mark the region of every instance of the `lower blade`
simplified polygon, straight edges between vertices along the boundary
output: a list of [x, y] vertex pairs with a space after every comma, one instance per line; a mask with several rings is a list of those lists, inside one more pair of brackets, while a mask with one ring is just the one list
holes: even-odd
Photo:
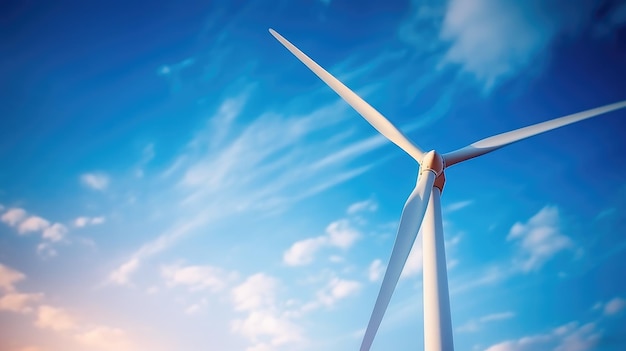
[[360, 350], [365, 351], [369, 350], [376, 334], [405, 264], [417, 235], [423, 219], [436, 175], [430, 171], [424, 171], [420, 176], [416, 185], [409, 197], [403, 209], [397, 235], [392, 252], [375, 305], [362, 342]]

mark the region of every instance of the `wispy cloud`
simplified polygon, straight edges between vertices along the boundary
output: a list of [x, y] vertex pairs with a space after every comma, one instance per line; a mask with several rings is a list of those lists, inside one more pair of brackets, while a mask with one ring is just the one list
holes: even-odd
[[580, 326], [578, 322], [572, 322], [554, 329], [549, 333], [525, 336], [518, 339], [508, 340], [491, 346], [485, 351], [523, 351], [572, 350], [581, 351], [594, 350], [602, 334], [595, 323], [589, 323]]
[[50, 223], [46, 220], [38, 216], [30, 216], [20, 223], [18, 227], [18, 233], [25, 234], [31, 232], [42, 231], [50, 226]]
[[373, 212], [377, 210], [378, 208], [378, 204], [376, 201], [372, 200], [366, 200], [358, 202], [357, 202], [353, 204], [348, 207], [347, 212], [350, 216], [351, 215], [361, 212]]
[[38, 244], [36, 248], [36, 252], [43, 258], [50, 258], [54, 257], [58, 255], [58, 253], [54, 247], [48, 242], [42, 242]]
[[43, 231], [42, 237], [51, 241], [56, 242], [62, 240], [68, 232], [68, 229], [63, 224], [57, 223], [55, 223], [51, 225], [46, 227]]
[[32, 232], [40, 232], [44, 242], [40, 243], [37, 250], [39, 252], [47, 251], [43, 248], [50, 248], [49, 252], [54, 251], [54, 255], [45, 255], [49, 257], [56, 255], [56, 251], [51, 248], [50, 242], [58, 242], [65, 238], [68, 232], [68, 230], [66, 226], [60, 223], [53, 223], [39, 216], [33, 215], [27, 216], [27, 212], [20, 208], [12, 208], [5, 213], [2, 217], [2, 221], [10, 226], [16, 227], [19, 234], [22, 235], [26, 235]]
[[482, 329], [485, 324], [496, 321], [500, 321], [510, 319], [516, 316], [513, 312], [507, 311], [509, 312], [505, 312], [497, 313], [486, 315], [477, 319], [473, 319], [458, 327], [457, 330], [459, 332], [476, 332]]
[[23, 220], [26, 216], [26, 211], [20, 208], [12, 208], [6, 211], [0, 218], [2, 221], [10, 226], [15, 226], [22, 222]]
[[202, 266], [197, 265], [183, 266], [178, 264], [161, 267], [161, 271], [162, 275], [166, 280], [167, 285], [172, 286], [187, 286], [191, 291], [200, 290], [208, 290], [214, 292], [224, 289], [236, 276], [236, 274], [226, 272], [220, 268], [206, 265]]
[[[470, 73], [488, 89], [502, 80], [514, 76], [527, 69], [531, 65], [536, 65], [539, 59], [546, 57], [551, 44], [562, 35], [576, 32], [589, 19], [593, 6], [591, 2], [580, 0], [564, 3], [535, 0], [520, 2], [502, 2], [495, 0], [452, 0], [448, 4], [440, 35], [443, 40], [450, 41], [450, 46], [442, 62], [459, 65], [463, 71]], [[576, 7], [577, 11], [569, 11], [571, 5]]]
[[525, 223], [518, 222], [514, 224], [509, 233], [506, 240], [514, 240], [519, 242], [519, 253], [518, 266], [522, 271], [527, 272], [539, 269], [542, 265], [562, 250], [573, 247], [573, 244], [570, 238], [561, 233], [559, 213], [556, 207], [547, 206], [542, 209]]
[[0, 263], [0, 290], [3, 294], [0, 298], [0, 310], [8, 311], [25, 314], [33, 312], [38, 304], [40, 300], [42, 300], [44, 295], [41, 293], [26, 293], [18, 291], [15, 285], [20, 282], [26, 279], [26, 275], [14, 269]]
[[617, 315], [621, 312], [626, 308], [626, 301], [620, 297], [616, 297], [604, 303], [600, 301], [594, 305], [592, 309], [595, 310], [601, 310], [605, 316], [612, 316]]
[[143, 148], [140, 160], [139, 161], [136, 166], [135, 175], [138, 179], [144, 177], [144, 168], [155, 156], [155, 143], [149, 143]]
[[375, 259], [370, 265], [368, 269], [368, 277], [369, 281], [374, 282], [378, 281], [381, 278], [384, 271], [384, 265], [383, 265], [381, 260], [379, 259]]
[[129, 283], [131, 275], [139, 268], [140, 261], [138, 257], [133, 257], [121, 265], [109, 274], [109, 281], [116, 284], [121, 285], [125, 285]]
[[[290, 205], [355, 177], [369, 169], [369, 165], [358, 167], [341, 172], [332, 172], [326, 169], [312, 170], [310, 166], [328, 146], [321, 140], [311, 149], [298, 147], [303, 140], [338, 122], [349, 108], [343, 101], [336, 100], [308, 114], [289, 117], [272, 113], [263, 114], [241, 129], [233, 129], [233, 135], [221, 143], [216, 141], [224, 132], [211, 127], [215, 123], [229, 126], [243, 110], [250, 93], [247, 89], [242, 95], [223, 101], [214, 116], [220, 122], [211, 122], [208, 128], [194, 137], [188, 144], [184, 152], [177, 157], [173, 164], [164, 175], [166, 179], [171, 177], [176, 184], [171, 190], [176, 202], [188, 210], [181, 221], [138, 249], [132, 256], [137, 263], [163, 250], [195, 230], [233, 214], [258, 211], [270, 212], [286, 208]], [[127, 282], [132, 271], [115, 269], [113, 282]]]
[[321, 248], [326, 245], [328, 241], [326, 236], [321, 236], [317, 237], [304, 239], [296, 242], [283, 254], [283, 262], [290, 266], [297, 266], [309, 264], [313, 262], [316, 252]]
[[26, 278], [24, 274], [9, 267], [0, 263], [0, 288], [5, 292], [11, 292], [15, 291], [15, 284], [20, 281]]
[[78, 228], [81, 228], [90, 225], [96, 225], [103, 224], [106, 220], [104, 216], [92, 217], [80, 216], [82, 217], [77, 217], [73, 222], [74, 226]]
[[332, 306], [339, 300], [344, 299], [358, 292], [361, 287], [361, 283], [356, 281], [337, 278], [335, 277], [328, 282], [327, 286], [318, 292], [318, 302], [326, 306]]
[[131, 341], [127, 332], [119, 328], [115, 328], [106, 326], [95, 326], [85, 331], [74, 334], [74, 338], [82, 345], [94, 350], [108, 351], [112, 349], [122, 351], [127, 351], [136, 350], [137, 346]]
[[472, 272], [463, 278], [451, 280], [450, 285], [450, 293], [455, 294], [465, 292], [474, 289], [498, 283], [504, 280], [512, 274], [513, 274], [513, 270], [505, 264], [498, 264], [500, 265], [491, 266], [481, 269], [477, 272]]
[[244, 318], [236, 319], [230, 324], [233, 331], [249, 339], [252, 344], [247, 350], [255, 350], [274, 349], [279, 346], [287, 345], [303, 341], [302, 329], [287, 314], [281, 313], [281, 309], [277, 304], [276, 296], [279, 282], [274, 278], [264, 273], [258, 273], [248, 277], [243, 283], [232, 289], [232, 296], [235, 309], [246, 314]]
[[55, 307], [47, 305], [41, 305], [38, 309], [35, 325], [40, 328], [45, 329], [50, 329], [56, 331], [64, 331], [76, 329], [78, 325], [74, 318], [68, 314], [65, 310]]
[[[40, 292], [28, 293], [18, 291], [15, 284], [26, 279], [26, 275], [14, 269], [0, 263], [0, 311], [7, 311], [21, 314], [32, 318], [32, 322], [35, 327], [55, 333], [79, 344], [81, 349], [86, 345], [89, 349], [106, 351], [113, 347], [117, 350], [129, 351], [138, 349], [135, 346], [131, 347], [130, 336], [120, 329], [97, 324], [93, 324], [88, 321], [78, 318], [68, 309], [46, 303], [45, 294]], [[22, 350], [44, 350], [33, 347]]]
[[170, 83], [172, 93], [173, 92], [177, 92], [181, 90], [182, 86], [181, 75], [182, 71], [196, 63], [196, 59], [193, 57], [189, 57], [179, 62], [171, 64], [165, 64], [159, 67], [157, 71], [157, 75], [165, 77]]
[[444, 207], [444, 212], [449, 213], [455, 212], [468, 206], [472, 204], [474, 200], [463, 200], [465, 201], [460, 201], [452, 203]]
[[344, 250], [350, 248], [361, 235], [357, 230], [353, 228], [347, 219], [343, 219], [331, 223], [327, 226], [325, 235], [301, 240], [296, 242], [284, 253], [283, 258], [284, 263], [290, 266], [299, 266], [309, 264], [313, 261], [315, 255], [318, 250], [324, 247], [336, 247]]
[[29, 313], [33, 311], [33, 305], [42, 299], [43, 294], [39, 293], [8, 293], [0, 298], [0, 310], [10, 311], [14, 312], [23, 313]]
[[99, 172], [97, 173], [85, 173], [80, 176], [80, 180], [82, 184], [92, 189], [96, 190], [101, 191], [105, 190], [108, 186], [110, 182], [109, 176], [103, 173]]

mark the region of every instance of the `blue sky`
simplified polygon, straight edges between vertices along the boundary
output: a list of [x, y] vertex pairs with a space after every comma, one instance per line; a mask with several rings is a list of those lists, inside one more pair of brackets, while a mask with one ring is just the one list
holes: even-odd
[[[217, 1], [93, 2], [68, 1], [11, 3], [0, 10], [0, 90], [0, 351], [145, 350], [357, 350], [376, 297], [404, 201], [413, 187], [418, 166], [402, 151], [384, 139], [267, 33], [271, 26], [365, 98], [425, 150], [452, 151], [484, 137], [626, 98], [626, 7], [623, 2], [570, 0], [500, 2], [494, 0], [360, 1], [257, 1], [241, 2]], [[626, 164], [623, 160], [626, 111], [619, 111], [542, 135], [449, 169], [442, 200], [456, 350], [621, 350], [626, 344], [626, 283], [622, 280], [626, 245]], [[393, 350], [422, 348], [422, 324], [421, 245], [418, 239], [372, 349]]]

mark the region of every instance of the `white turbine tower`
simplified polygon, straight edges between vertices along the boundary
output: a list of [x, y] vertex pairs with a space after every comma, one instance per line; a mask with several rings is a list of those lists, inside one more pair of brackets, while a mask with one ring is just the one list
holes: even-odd
[[413, 143], [398, 129], [375, 109], [274, 30], [269, 28], [271, 34], [294, 55], [349, 104], [385, 137], [398, 146], [418, 162], [420, 166], [419, 174], [415, 186], [403, 208], [397, 235], [387, 269], [361, 345], [360, 351], [369, 350], [419, 230], [421, 225], [423, 236], [424, 342], [426, 351], [452, 351], [454, 347], [451, 323], [446, 264], [440, 202], [440, 197], [445, 181], [444, 170], [453, 165], [482, 155], [518, 141], [573, 123], [626, 107], [626, 100], [551, 120], [486, 138], [460, 149], [442, 155], [434, 150], [425, 152]]

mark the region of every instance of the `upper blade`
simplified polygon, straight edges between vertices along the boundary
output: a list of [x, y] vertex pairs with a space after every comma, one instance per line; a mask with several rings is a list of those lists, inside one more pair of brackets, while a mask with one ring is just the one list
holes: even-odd
[[375, 109], [355, 93], [310, 58], [273, 29], [269, 29], [269, 32], [294, 55], [349, 104], [371, 124], [376, 129], [383, 135], [402, 149], [419, 162], [423, 155], [423, 151], [414, 144], [398, 129], [394, 125]]
[[557, 128], [580, 121], [594, 117], [619, 109], [626, 107], [626, 100], [584, 111], [551, 120], [493, 136], [483, 139], [463, 148], [444, 154], [445, 164], [449, 166], [485, 154], [510, 144]]
[[420, 177], [413, 191], [410, 195], [403, 209], [397, 235], [392, 252], [378, 296], [367, 327], [361, 346], [360, 350], [365, 351], [369, 350], [398, 281], [417, 235], [424, 217], [430, 194], [436, 177], [434, 173], [430, 171], [424, 171]]

